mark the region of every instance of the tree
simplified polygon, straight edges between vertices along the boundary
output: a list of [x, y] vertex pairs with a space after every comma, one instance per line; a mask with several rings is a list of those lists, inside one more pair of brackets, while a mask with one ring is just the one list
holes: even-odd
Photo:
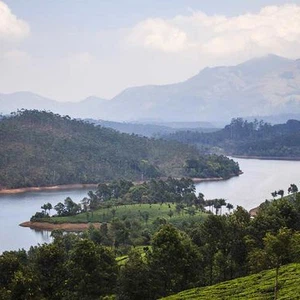
[[281, 196], [281, 199], [284, 195], [284, 190], [281, 189], [277, 191], [277, 194]]
[[63, 216], [65, 212], [65, 208], [66, 209], [64, 204], [60, 202], [54, 206], [54, 208], [57, 212], [58, 216]]
[[290, 184], [290, 188], [289, 186], [288, 191], [289, 195], [290, 193], [293, 194], [294, 200], [296, 200], [296, 193], [298, 192], [298, 188], [296, 184]]
[[65, 266], [66, 259], [66, 255], [64, 249], [60, 243], [54, 243], [50, 244], [44, 244], [40, 246], [31, 249], [31, 258], [33, 261], [33, 265], [34, 271], [36, 275], [39, 279], [39, 283], [40, 289], [42, 293], [46, 299], [54, 299], [58, 300], [63, 298], [64, 291], [65, 287], [64, 283], [67, 277]]
[[201, 257], [196, 246], [192, 242], [188, 236], [171, 225], [168, 224], [161, 227], [161, 229], [154, 235], [152, 243], [152, 251], [149, 255], [149, 262], [151, 271], [155, 277], [155, 288], [157, 292], [156, 298], [182, 290], [193, 286], [201, 280], [203, 274], [201, 273], [202, 263]]
[[230, 212], [234, 207], [231, 203], [227, 203], [226, 208], [227, 208], [229, 213], [230, 213]]
[[274, 199], [277, 195], [277, 191], [275, 191], [271, 193], [271, 194]]
[[286, 228], [282, 228], [276, 235], [270, 234], [272, 233], [267, 233], [264, 239], [264, 243], [266, 256], [271, 266], [275, 267], [276, 273], [275, 277], [274, 292], [274, 299], [277, 299], [278, 289], [278, 283], [279, 269], [281, 265], [289, 262], [291, 247], [292, 231]]
[[68, 275], [67, 283], [68, 295], [67, 299], [81, 299], [85, 300], [94, 299], [98, 299], [102, 296], [108, 295], [113, 293], [117, 277], [117, 265], [114, 256], [110, 250], [101, 246], [96, 246], [92, 241], [84, 239], [77, 242], [70, 253], [70, 258], [67, 265]]
[[125, 300], [138, 300], [143, 299], [147, 300], [154, 299], [155, 291], [156, 288], [152, 279], [153, 275], [148, 264], [147, 260], [142, 258], [142, 254], [138, 251], [133, 250], [129, 253], [127, 261], [125, 265], [121, 270], [118, 282], [118, 299]]

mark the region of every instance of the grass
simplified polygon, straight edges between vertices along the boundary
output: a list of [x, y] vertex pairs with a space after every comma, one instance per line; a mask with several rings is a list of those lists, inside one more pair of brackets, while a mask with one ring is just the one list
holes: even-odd
[[[68, 223], [107, 222], [111, 222], [113, 218], [117, 218], [121, 220], [131, 220], [135, 219], [145, 223], [151, 223], [158, 218], [165, 218], [171, 223], [175, 225], [184, 221], [201, 221], [205, 218], [206, 214], [198, 211], [197, 210], [194, 216], [190, 216], [186, 211], [182, 211], [180, 214], [176, 213], [176, 204], [165, 203], [163, 204], [139, 204], [125, 205], [116, 207], [116, 206], [109, 208], [103, 208], [87, 213], [81, 213], [77, 215], [73, 216], [59, 217], [53, 217], [47, 220], [47, 222], [56, 223]], [[142, 216], [144, 212], [147, 212], [149, 215], [147, 222]], [[172, 210], [174, 215], [170, 218], [168, 214]]]
[[[275, 270], [268, 270], [256, 274], [224, 282], [214, 285], [206, 287], [196, 288], [180, 292], [181, 293], [164, 298], [166, 300], [190, 300], [194, 299], [209, 300], [235, 300], [240, 299], [268, 300], [274, 299], [274, 290]], [[300, 264], [289, 264], [280, 268], [279, 273], [279, 287], [278, 298], [283, 300], [300, 299]]]

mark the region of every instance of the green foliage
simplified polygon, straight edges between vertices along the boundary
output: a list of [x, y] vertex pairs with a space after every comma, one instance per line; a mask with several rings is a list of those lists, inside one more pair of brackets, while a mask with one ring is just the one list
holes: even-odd
[[174, 140], [189, 144], [196, 144], [202, 151], [209, 152], [219, 152], [221, 148], [228, 154], [247, 156], [276, 157], [289, 158], [300, 157], [300, 122], [296, 120], [290, 120], [285, 124], [270, 125], [270, 124], [255, 120], [253, 122], [249, 122], [240, 118], [232, 119], [230, 124], [224, 127], [224, 129], [215, 132], [207, 133], [203, 133], [188, 131], [189, 132], [181, 131], [165, 137], [168, 140]]
[[[210, 158], [201, 158], [197, 149], [180, 143], [145, 138], [134, 135], [122, 134], [110, 129], [102, 127], [49, 112], [33, 110], [21, 110], [9, 117], [5, 117], [0, 120], [0, 139], [1, 143], [0, 152], [0, 176], [1, 188], [10, 188], [40, 186], [48, 186], [62, 184], [107, 182], [117, 179], [141, 180], [163, 176], [185, 176], [185, 160], [190, 159], [199, 159], [206, 161], [205, 168], [211, 170]], [[118, 198], [118, 190], [115, 194]]]
[[[274, 299], [274, 284], [275, 270], [268, 270], [252, 275], [228, 281], [211, 286], [187, 290], [171, 296], [162, 299], [171, 300], [191, 300], [195, 299], [208, 300], [214, 299], [219, 300], [257, 299], [258, 300], [270, 300]], [[282, 279], [279, 284], [280, 288], [278, 292], [278, 299], [299, 299], [300, 283], [300, 264], [291, 264], [281, 267], [279, 275]]]

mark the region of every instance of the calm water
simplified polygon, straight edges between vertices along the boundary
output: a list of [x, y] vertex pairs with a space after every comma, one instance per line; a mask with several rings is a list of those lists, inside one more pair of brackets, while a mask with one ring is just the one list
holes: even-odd
[[255, 159], [240, 159], [234, 158], [234, 160], [238, 162], [244, 174], [225, 181], [213, 182], [207, 182], [201, 183], [196, 186], [196, 191], [204, 194], [206, 199], [219, 198], [225, 198], [229, 202], [235, 206], [238, 205], [242, 206], [248, 210], [257, 206], [267, 199], [272, 199], [271, 192], [282, 188], [287, 195], [287, 190], [291, 183], [295, 183], [299, 188], [300, 182], [300, 161], [261, 160]]
[[89, 189], [80, 189], [78, 190], [50, 191], [44, 192], [33, 192], [11, 195], [0, 195], [0, 253], [6, 250], [16, 250], [20, 248], [29, 249], [31, 245], [36, 245], [39, 243], [50, 242], [50, 232], [46, 231], [38, 231], [27, 228], [20, 227], [19, 224], [30, 219], [31, 216], [37, 211], [41, 211], [41, 206], [49, 201], [53, 206], [59, 202], [63, 202], [66, 197], [70, 196], [75, 202], [79, 202], [84, 197], [85, 197]]
[[[249, 210], [258, 205], [266, 199], [271, 197], [270, 193], [275, 190], [282, 189], [287, 193], [287, 189], [291, 182], [300, 185], [300, 161], [286, 161], [235, 159], [239, 164], [244, 173], [242, 176], [232, 178], [226, 181], [200, 183], [196, 187], [198, 192], [202, 192], [206, 199], [217, 198], [224, 198], [234, 205], [240, 205]], [[50, 241], [50, 234], [46, 231], [41, 232], [18, 226], [22, 222], [29, 220], [34, 213], [41, 210], [40, 207], [45, 203], [49, 202], [54, 205], [63, 200], [69, 195], [76, 203], [86, 195], [88, 190], [81, 189], [79, 190], [69, 190], [53, 192], [44, 192], [28, 193], [13, 195], [0, 195], [0, 253], [6, 250], [15, 250], [21, 248], [28, 249], [32, 245]]]

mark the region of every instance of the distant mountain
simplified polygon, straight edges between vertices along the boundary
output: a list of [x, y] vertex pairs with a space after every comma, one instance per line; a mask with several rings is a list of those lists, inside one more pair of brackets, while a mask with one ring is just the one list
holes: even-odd
[[79, 102], [59, 102], [39, 95], [34, 93], [28, 92], [18, 92], [10, 94], [0, 94], [0, 112], [4, 114], [8, 114], [11, 112], [17, 111], [19, 109], [28, 109], [47, 110], [64, 115], [69, 115], [73, 117], [88, 118], [98, 118], [99, 114], [100, 108], [107, 100], [100, 98], [92, 96], [85, 99]]
[[77, 103], [70, 102], [66, 103], [57, 102], [31, 93], [25, 92], [10, 94], [0, 94], [0, 112], [5, 113], [10, 112], [22, 107], [27, 108], [48, 109], [61, 114], [68, 114], [74, 117], [100, 119], [115, 121], [160, 120], [167, 122], [179, 121], [183, 122], [214, 121], [220, 123], [230, 121], [232, 117], [273, 116], [287, 114], [300, 114], [300, 60], [293, 60], [273, 55], [269, 55], [259, 58], [255, 58], [238, 65], [206, 68], [193, 77], [183, 82], [161, 86], [153, 85], [128, 88], [110, 100], [105, 100], [94, 96]]
[[196, 121], [229, 120], [235, 116], [270, 115], [276, 115], [282, 113], [300, 113], [300, 60], [292, 60], [273, 55], [269, 55], [265, 57], [250, 60], [237, 66], [206, 68], [201, 71], [195, 76], [181, 83], [159, 86], [145, 86], [126, 89], [110, 101], [110, 107], [106, 110], [108, 118], [114, 113], [114, 119], [134, 119], [138, 116], [151, 118], [155, 117], [170, 121], [178, 120], [185, 121]]
[[189, 123], [190, 122], [182, 123], [181, 122], [175, 123], [171, 123], [147, 124], [139, 123], [117, 122], [100, 120], [88, 119], [84, 119], [90, 123], [91, 123], [105, 127], [111, 128], [120, 132], [130, 134], [136, 134], [141, 136], [152, 137], [159, 137], [163, 135], [174, 133], [178, 131], [186, 130], [200, 132], [213, 132], [219, 130], [210, 123], [201, 122]]

